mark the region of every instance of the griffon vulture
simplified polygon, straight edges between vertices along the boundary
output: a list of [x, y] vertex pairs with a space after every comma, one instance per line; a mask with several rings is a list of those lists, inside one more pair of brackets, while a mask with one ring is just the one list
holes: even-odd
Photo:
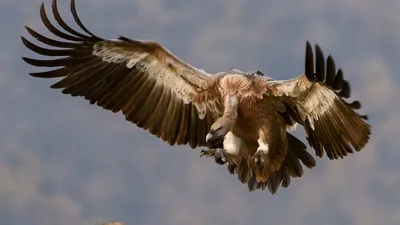
[[126, 119], [172, 145], [188, 145], [192, 148], [208, 147], [201, 152], [201, 156], [212, 156], [220, 164], [227, 163], [229, 172], [237, 175], [240, 181], [247, 184], [250, 191], [268, 187], [271, 193], [275, 193], [279, 186], [288, 187], [291, 177], [301, 177], [303, 173], [301, 162], [310, 169], [315, 165], [315, 160], [306, 150], [304, 143], [288, 133], [297, 123], [304, 127], [309, 145], [315, 149], [316, 156], [322, 157], [325, 151], [329, 159], [339, 159], [355, 151], [359, 151], [367, 144], [370, 134], [370, 125], [366, 123], [366, 116], [360, 116], [355, 110], [360, 108], [360, 102], [347, 103], [344, 99], [350, 97], [350, 85], [343, 77], [342, 71], [335, 69], [334, 60], [330, 56], [325, 60], [319, 45], [315, 45], [315, 72], [314, 68], [314, 55], [311, 45], [307, 42], [304, 74], [289, 80], [275, 80], [258, 71], [245, 73], [233, 68], [225, 72], [211, 74], [196, 68], [181, 60], [157, 42], [135, 40], [120, 36], [117, 40], [107, 40], [94, 35], [85, 27], [77, 16], [74, 0], [71, 0], [71, 11], [75, 21], [82, 31], [78, 32], [67, 25], [58, 12], [57, 1], [53, 0], [52, 9], [56, 21], [63, 31], [56, 27], [49, 21], [42, 2], [40, 10], [41, 19], [48, 30], [63, 41], [48, 38], [27, 27], [28, 33], [42, 43], [57, 48], [53, 49], [38, 46], [22, 37], [23, 44], [29, 49], [41, 55], [60, 58], [45, 60], [22, 57], [25, 62], [36, 67], [59, 67], [49, 71], [30, 73], [33, 77], [48, 78], [62, 78], [50, 87], [56, 89], [62, 89], [62, 93], [74, 96], [81, 96], [95, 104], [115, 113], [122, 111]]

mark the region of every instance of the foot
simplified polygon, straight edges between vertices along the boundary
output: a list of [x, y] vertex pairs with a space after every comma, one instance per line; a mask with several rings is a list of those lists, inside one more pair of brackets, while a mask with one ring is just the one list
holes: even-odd
[[222, 165], [229, 161], [231, 155], [224, 149], [222, 148], [213, 148], [215, 149], [203, 150], [201, 151], [200, 158], [205, 157], [213, 157], [217, 163]]
[[250, 156], [248, 159], [248, 166], [251, 172], [252, 176], [253, 177], [254, 177], [257, 182], [264, 182], [269, 178], [271, 171], [269, 160], [267, 154], [264, 150], [258, 149], [254, 155]]
[[268, 160], [267, 158], [267, 154], [264, 150], [258, 149], [254, 154], [253, 156], [250, 156], [251, 160], [254, 160], [254, 163], [257, 164], [263, 164]]

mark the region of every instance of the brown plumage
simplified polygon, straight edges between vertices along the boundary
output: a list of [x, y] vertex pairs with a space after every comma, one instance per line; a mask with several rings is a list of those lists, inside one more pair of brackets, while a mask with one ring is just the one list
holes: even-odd
[[57, 7], [57, 1], [53, 0], [52, 9], [55, 18], [62, 31], [52, 25], [47, 17], [43, 3], [40, 9], [40, 15], [45, 26], [56, 36], [64, 40], [56, 40], [48, 38], [27, 27], [28, 33], [41, 42], [56, 49], [41, 47], [22, 37], [23, 44], [29, 49], [41, 55], [61, 58], [45, 60], [22, 57], [25, 62], [36, 67], [58, 67], [50, 71], [30, 73], [33, 77], [48, 78], [62, 78], [50, 87], [57, 89], [61, 89], [62, 93], [85, 98], [91, 103], [116, 113], [121, 111], [127, 120], [160, 138], [171, 145], [188, 145], [192, 148], [201, 147], [209, 147], [201, 155], [213, 156], [219, 164], [228, 163], [229, 173], [237, 174], [240, 181], [247, 184], [250, 191], [267, 188], [274, 194], [280, 186], [289, 187], [291, 177], [300, 177], [303, 173], [302, 163], [309, 168], [315, 167], [315, 160], [306, 150], [306, 146], [299, 140], [288, 133], [297, 123], [305, 128], [310, 146], [314, 148], [317, 156], [322, 157], [325, 151], [330, 159], [341, 158], [354, 151], [360, 151], [368, 142], [370, 134], [370, 127], [365, 121], [367, 117], [358, 115], [354, 110], [360, 108], [360, 102], [346, 103], [344, 99], [350, 97], [350, 85], [344, 78], [341, 70], [336, 71], [333, 59], [329, 56], [326, 62], [320, 48], [316, 45], [316, 69], [314, 73], [314, 57], [312, 49], [308, 41], [306, 47], [306, 72], [295, 79], [278, 81], [265, 76], [259, 71], [245, 73], [235, 69], [215, 74], [211, 74], [196, 68], [181, 60], [157, 42], [136, 40], [120, 37], [116, 40], [106, 40], [91, 33], [78, 18], [75, 7], [75, 1], [71, 0], [71, 10], [74, 20], [83, 32], [75, 31], [66, 24], [60, 16]]

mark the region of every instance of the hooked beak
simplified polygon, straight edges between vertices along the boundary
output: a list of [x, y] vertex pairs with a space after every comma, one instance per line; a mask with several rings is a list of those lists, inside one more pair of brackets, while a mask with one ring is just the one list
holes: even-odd
[[213, 134], [209, 133], [206, 135], [206, 143], [209, 143], [213, 138], [214, 137]]

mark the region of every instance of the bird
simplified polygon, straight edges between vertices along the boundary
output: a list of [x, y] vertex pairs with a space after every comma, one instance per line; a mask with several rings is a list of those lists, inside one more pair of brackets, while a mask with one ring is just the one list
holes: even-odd
[[306, 42], [305, 71], [298, 76], [287, 80], [277, 80], [267, 76], [261, 70], [245, 72], [233, 67], [226, 71], [212, 74], [193, 66], [179, 58], [158, 42], [149, 40], [142, 40], [119, 36], [115, 39], [104, 39], [90, 32], [83, 24], [77, 14], [75, 0], [70, 1], [70, 10], [74, 20], [81, 31], [72, 28], [63, 20], [58, 11], [57, 0], [52, 0], [52, 13], [61, 30], [51, 23], [46, 13], [43, 2], [40, 7], [40, 16], [44, 26], [58, 39], [51, 39], [25, 26], [28, 33], [35, 39], [49, 47], [42, 47], [21, 36], [22, 42], [26, 48], [38, 54], [53, 58], [47, 59], [21, 58], [28, 64], [35, 67], [46, 67], [52, 70], [28, 73], [34, 78], [60, 78], [50, 88], [59, 89], [63, 94], [86, 99], [91, 104], [116, 113], [122, 112], [126, 120], [143, 129], [172, 146], [185, 145], [193, 149], [203, 148], [200, 153], [200, 157], [212, 157], [218, 164], [226, 165], [229, 173], [236, 174], [241, 183], [247, 184], [249, 191], [268, 189], [270, 193], [275, 194], [280, 186], [286, 188], [290, 185], [291, 178], [301, 177], [303, 173], [303, 165], [310, 169], [316, 166], [316, 161], [304, 143], [290, 133], [299, 125], [304, 128], [307, 141], [317, 157], [322, 158], [325, 153], [330, 160], [340, 159], [352, 153], [361, 151], [368, 143], [371, 133], [371, 125], [367, 123], [368, 117], [355, 111], [362, 107], [359, 101], [347, 102], [345, 99], [350, 97], [350, 83], [344, 79], [342, 69], [336, 69], [335, 62], [331, 55], [325, 58], [320, 46], [315, 43], [314, 50], [309, 41]]

